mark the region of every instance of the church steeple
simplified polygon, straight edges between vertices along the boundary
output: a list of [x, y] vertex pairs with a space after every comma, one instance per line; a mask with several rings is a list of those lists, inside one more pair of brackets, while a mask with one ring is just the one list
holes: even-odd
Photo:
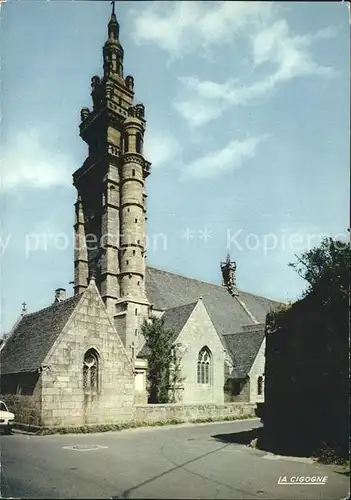
[[108, 24], [108, 39], [105, 44], [103, 49], [104, 65], [104, 76], [107, 77], [115, 75], [123, 78], [123, 62], [124, 52], [123, 48], [120, 43], [119, 38], [119, 24], [116, 17], [115, 12], [115, 2], [114, 0], [111, 2], [112, 6], [112, 11], [110, 20]]
[[77, 193], [75, 234], [77, 241], [85, 240], [86, 245], [78, 245], [75, 254], [75, 293], [80, 293], [87, 287], [89, 276], [95, 276], [96, 285], [126, 347], [132, 351], [133, 343], [136, 348], [140, 338], [138, 333], [149, 310], [145, 287], [146, 243], [146, 201], [145, 184], [152, 165], [143, 156], [144, 133], [146, 128], [145, 109], [141, 103], [134, 100], [134, 78], [130, 75], [123, 77], [123, 49], [119, 39], [119, 26], [115, 13], [115, 7], [112, 1], [112, 11], [108, 26], [108, 38], [103, 47], [103, 76], [93, 75], [91, 82], [92, 109], [84, 107], [81, 112], [80, 135], [89, 147], [88, 156], [82, 166], [74, 174], [73, 178]]
[[112, 7], [112, 11], [110, 20], [108, 24], [108, 35], [109, 39], [113, 39], [117, 40], [119, 37], [119, 24], [116, 17], [115, 12], [115, 0], [111, 1]]

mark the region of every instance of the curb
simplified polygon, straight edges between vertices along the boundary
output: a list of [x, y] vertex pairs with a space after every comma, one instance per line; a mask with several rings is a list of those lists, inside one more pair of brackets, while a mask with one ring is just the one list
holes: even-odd
[[[21, 434], [29, 436], [42, 436], [65, 435], [97, 434], [116, 433], [118, 432], [140, 430], [144, 429], [146, 430], [167, 428], [168, 429], [172, 427], [187, 427], [220, 424], [225, 424], [237, 422], [255, 421], [259, 421], [259, 418], [255, 417], [248, 418], [240, 418], [228, 420], [217, 420], [206, 422], [190, 422], [168, 423], [170, 424], [157, 422], [147, 425], [143, 425], [127, 427], [119, 429], [113, 429], [104, 431], [94, 430], [90, 432], [74, 432], [72, 427], [72, 432], [59, 432], [63, 428], [49, 429], [54, 432], [46, 433], [41, 433], [47, 429], [45, 427], [30, 431], [15, 427], [11, 430], [13, 434]], [[22, 428], [25, 424], [19, 424]]]

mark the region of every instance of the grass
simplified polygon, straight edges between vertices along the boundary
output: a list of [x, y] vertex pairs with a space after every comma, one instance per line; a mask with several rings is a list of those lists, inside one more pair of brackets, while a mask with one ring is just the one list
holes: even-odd
[[15, 428], [39, 435], [68, 434], [82, 434], [117, 431], [136, 428], [149, 427], [157, 427], [177, 425], [188, 423], [203, 423], [220, 422], [240, 420], [255, 418], [251, 415], [242, 415], [240, 416], [210, 417], [187, 420], [175, 419], [171, 419], [153, 422], [140, 421], [111, 424], [97, 424], [69, 427], [43, 427], [31, 426], [19, 423], [15, 424]]

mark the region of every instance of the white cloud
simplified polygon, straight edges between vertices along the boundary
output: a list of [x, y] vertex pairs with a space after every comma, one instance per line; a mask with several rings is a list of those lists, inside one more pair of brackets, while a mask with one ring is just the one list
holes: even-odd
[[199, 179], [207, 179], [222, 175], [224, 171], [232, 170], [240, 168], [246, 159], [253, 158], [256, 154], [257, 147], [269, 136], [266, 135], [261, 137], [254, 137], [242, 140], [233, 140], [228, 143], [225, 148], [213, 151], [183, 167], [182, 180]]
[[174, 161], [181, 153], [181, 147], [176, 138], [167, 132], [159, 132], [149, 131], [147, 128], [145, 135], [145, 141], [144, 152], [146, 159], [152, 163], [152, 167], [158, 167]]
[[198, 55], [207, 55], [207, 49], [232, 44], [232, 47], [220, 48], [227, 51], [234, 50], [233, 43], [239, 39], [247, 45], [251, 54], [252, 74], [260, 67], [260, 73], [269, 67], [265, 76], [261, 76], [248, 83], [238, 79], [220, 83], [212, 81], [201, 81], [195, 77], [179, 78], [183, 85], [181, 96], [173, 105], [180, 115], [193, 127], [201, 126], [214, 119], [218, 118], [228, 106], [246, 105], [269, 95], [285, 82], [297, 77], [310, 75], [331, 76], [335, 74], [332, 68], [320, 65], [314, 60], [309, 47], [315, 41], [336, 36], [336, 27], [328, 26], [313, 34], [293, 34], [287, 22], [282, 16], [282, 8], [278, 3], [268, 2], [220, 2], [155, 2], [146, 7], [133, 18], [133, 37], [137, 43], [152, 42], [169, 53], [172, 59], [194, 52]]
[[271, 17], [273, 5], [271, 2], [252, 2], [242, 1], [232, 2], [228, 1], [220, 2], [199, 2], [178, 1], [176, 2], [155, 2], [145, 7], [140, 13], [140, 7], [132, 12], [132, 19], [133, 29], [131, 33], [134, 41], [141, 43], [149, 42], [157, 44], [160, 48], [168, 52], [173, 57], [180, 57], [186, 53], [198, 52], [199, 47], [203, 49], [213, 45], [221, 45], [232, 41], [239, 35], [245, 33], [250, 26], [257, 26]]
[[68, 158], [53, 151], [46, 150], [43, 144], [42, 136], [37, 129], [32, 129], [26, 131], [20, 132], [11, 140], [6, 145], [1, 148], [0, 155], [2, 159], [1, 164], [1, 172], [0, 181], [1, 185], [4, 190], [10, 190], [19, 187], [44, 188], [48, 188], [56, 186], [69, 186], [71, 181], [72, 168]]
[[269, 26], [261, 29], [250, 36], [250, 43], [254, 69], [268, 62], [276, 68], [263, 77], [249, 84], [241, 82], [237, 79], [229, 80], [221, 84], [211, 81], [202, 81], [194, 77], [184, 77], [178, 78], [187, 91], [187, 97], [174, 102], [175, 109], [194, 127], [203, 125], [212, 120], [219, 117], [228, 106], [248, 105], [261, 98], [268, 96], [280, 85], [294, 78], [308, 75], [335, 76], [333, 68], [319, 65], [313, 60], [309, 48], [313, 41], [324, 38], [335, 36], [335, 29], [331, 27], [323, 29], [312, 35], [297, 36], [291, 35], [289, 27], [285, 20], [278, 20]]

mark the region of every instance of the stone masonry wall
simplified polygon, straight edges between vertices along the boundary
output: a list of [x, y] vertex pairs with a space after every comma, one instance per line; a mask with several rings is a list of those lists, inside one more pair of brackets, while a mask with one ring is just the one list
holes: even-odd
[[[91, 282], [89, 286], [56, 343], [45, 360], [45, 364], [49, 365], [49, 369], [42, 373], [42, 425], [51, 426], [70, 426], [90, 424], [125, 422], [132, 420], [134, 415], [134, 376], [132, 364], [127, 356], [117, 332], [107, 314], [94, 282]], [[85, 352], [90, 348], [94, 348], [100, 357], [99, 374], [99, 387], [96, 395], [90, 396], [84, 395], [83, 382], [83, 361]]]
[[238, 418], [243, 417], [249, 417], [256, 418], [255, 409], [256, 405], [248, 403], [207, 404], [181, 404], [172, 404], [136, 405], [135, 421], [139, 422], [143, 422], [151, 424], [156, 422], [178, 420], [186, 422], [198, 419], [204, 419], [211, 418], [216, 419], [228, 417]]
[[[250, 380], [250, 390], [249, 401], [253, 403], [264, 403], [264, 382], [265, 360], [265, 349], [266, 343], [265, 339], [264, 339], [258, 353], [256, 358], [252, 366], [249, 374]], [[262, 395], [258, 395], [258, 377], [263, 377]]]
[[[198, 403], [224, 403], [224, 363], [225, 355], [224, 348], [213, 325], [204, 305], [201, 299], [199, 300], [176, 342], [181, 344], [181, 365], [182, 375], [185, 379], [183, 384], [184, 388], [181, 401], [183, 403], [193, 404]], [[211, 361], [211, 384], [197, 384], [197, 365], [198, 355], [200, 351], [205, 345], [209, 348], [212, 356]]]
[[251, 383], [248, 377], [244, 380], [232, 379], [228, 380], [225, 387], [225, 402], [245, 402], [250, 403], [250, 393]]

